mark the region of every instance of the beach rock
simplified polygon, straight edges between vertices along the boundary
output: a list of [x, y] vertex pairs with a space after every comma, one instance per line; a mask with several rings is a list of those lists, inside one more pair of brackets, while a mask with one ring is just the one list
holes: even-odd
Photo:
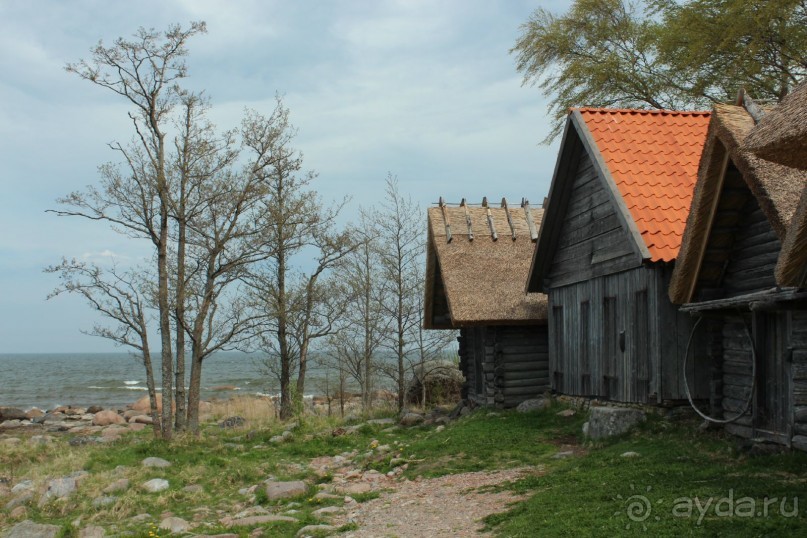
[[11, 511], [19, 507], [21, 507], [31, 503], [34, 497], [34, 490], [29, 490], [21, 493], [17, 495], [3, 507], [6, 509], [4, 510]]
[[78, 534], [78, 538], [104, 538], [106, 535], [105, 531], [102, 527], [96, 526], [89, 526], [80, 530]]
[[354, 482], [344, 485], [342, 485], [336, 488], [341, 494], [346, 495], [353, 495], [371, 492], [373, 488], [371, 484], [367, 482]]
[[103, 406], [93, 405], [87, 408], [86, 411], [89, 414], [95, 414], [100, 412], [104, 410]]
[[590, 410], [590, 416], [586, 435], [595, 440], [607, 438], [626, 433], [637, 424], [646, 419], [645, 413], [637, 409], [627, 408], [605, 407], [592, 407]]
[[114, 424], [124, 424], [126, 423], [125, 419], [116, 412], [111, 410], [104, 410], [94, 414], [94, 417], [92, 421], [93, 425], [102, 426], [108, 426]]
[[565, 409], [555, 414], [558, 416], [566, 418], [574, 416], [577, 412], [573, 409]]
[[40, 418], [44, 416], [45, 412], [37, 408], [33, 408], [25, 412], [25, 415], [28, 420], [32, 420]]
[[26, 420], [29, 418], [25, 412], [17, 408], [7, 407], [2, 407], [0, 410], [0, 422], [10, 420]]
[[11, 494], [17, 494], [29, 491], [33, 491], [34, 487], [34, 484], [32, 480], [22, 480], [11, 488]]
[[320, 524], [318, 525], [308, 525], [303, 527], [296, 532], [295, 537], [299, 538], [304, 536], [313, 535], [329, 534], [337, 531], [339, 528], [331, 525], [324, 525]]
[[138, 423], [130, 423], [128, 427], [130, 431], [136, 432], [141, 431], [145, 429], [147, 425], [146, 424]]
[[289, 481], [285, 482], [267, 481], [266, 483], [265, 489], [268, 500], [272, 501], [280, 499], [295, 497], [303, 494], [307, 491], [308, 487], [306, 483], [302, 481]]
[[52, 499], [59, 499], [69, 497], [77, 488], [77, 482], [75, 477], [65, 477], [51, 480], [48, 482], [47, 489], [40, 499], [38, 506], [43, 506]]
[[345, 512], [345, 508], [338, 506], [328, 506], [316, 510], [312, 513], [315, 517], [322, 518], [330, 518]]
[[220, 392], [221, 391], [230, 391], [239, 390], [237, 389], [239, 388], [234, 385], [218, 385], [220, 386], [215, 386], [210, 389], [212, 391]]
[[157, 457], [150, 457], [143, 459], [142, 466], [147, 467], [165, 468], [171, 466], [170, 462], [164, 459]]
[[169, 488], [169, 483], [166, 479], [155, 478], [143, 483], [141, 487], [146, 491], [152, 493], [160, 492], [165, 490]]
[[160, 522], [159, 527], [161, 529], [170, 531], [172, 533], [183, 533], [189, 531], [191, 527], [190, 523], [183, 519], [178, 517], [167, 517]]
[[9, 518], [13, 520], [17, 519], [21, 519], [27, 516], [28, 509], [24, 506], [17, 506], [9, 512]]
[[414, 426], [423, 422], [425, 418], [421, 415], [416, 413], [409, 412], [404, 414], [400, 421], [400, 424], [407, 427]]
[[43, 524], [39, 524], [26, 520], [12, 527], [4, 536], [4, 538], [56, 538], [61, 531], [61, 527], [56, 525]]
[[113, 496], [100, 496], [93, 500], [92, 505], [97, 508], [113, 505], [117, 501], [117, 497]]
[[276, 444], [285, 442], [289, 441], [293, 439], [293, 435], [291, 431], [285, 431], [281, 434], [270, 438], [269, 442]]
[[138, 524], [150, 521], [153, 519], [151, 515], [147, 513], [142, 513], [134, 516], [128, 520], [132, 523]]
[[225, 429], [240, 427], [244, 426], [245, 422], [245, 419], [239, 416], [232, 416], [225, 419], [220, 423], [219, 422], [219, 427]]
[[50, 435], [34, 435], [29, 438], [28, 443], [31, 445], [48, 445], [54, 442], [55, 438]]
[[367, 421], [367, 424], [374, 425], [392, 425], [395, 423], [394, 419], [390, 418], [382, 418], [380, 419], [371, 419]]
[[9, 419], [11, 420], [6, 420], [0, 423], [0, 429], [9, 430], [18, 428], [23, 426], [25, 424], [21, 421], [16, 419]]
[[274, 522], [295, 522], [299, 521], [295, 517], [272, 514], [267, 514], [242, 518], [238, 519], [229, 517], [221, 518], [220, 523], [226, 527], [237, 526], [252, 526]]
[[153, 424], [153, 418], [147, 415], [140, 414], [132, 417], [127, 420], [131, 424], [142, 424], [149, 425]]
[[68, 443], [71, 446], [82, 446], [84, 445], [101, 443], [102, 441], [101, 437], [85, 436], [77, 436], [69, 440]]
[[519, 413], [524, 413], [544, 409], [548, 404], [547, 400], [543, 398], [535, 398], [522, 401], [516, 408]]

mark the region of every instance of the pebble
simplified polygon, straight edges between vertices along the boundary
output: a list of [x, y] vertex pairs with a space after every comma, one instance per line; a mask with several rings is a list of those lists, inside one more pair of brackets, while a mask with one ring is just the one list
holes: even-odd
[[159, 527], [161, 529], [170, 531], [172, 533], [183, 533], [189, 531], [191, 527], [190, 523], [185, 520], [181, 518], [172, 516], [164, 519], [160, 522]]
[[142, 484], [142, 488], [149, 492], [154, 493], [166, 490], [169, 486], [169, 482], [164, 479], [156, 478], [146, 482]]

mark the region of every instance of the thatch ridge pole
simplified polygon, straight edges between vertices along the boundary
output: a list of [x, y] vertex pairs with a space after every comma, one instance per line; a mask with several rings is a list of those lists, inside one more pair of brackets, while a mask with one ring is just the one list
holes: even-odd
[[446, 232], [447, 243], [451, 243], [452, 239], [450, 224], [445, 201], [441, 196], [439, 199], [439, 204], [444, 219], [444, 223]]
[[472, 227], [472, 221], [468, 209], [465, 198], [462, 198], [460, 206], [464, 208], [466, 223], [468, 231], [468, 235], [469, 241], [474, 241], [474, 235]]
[[524, 208], [526, 218], [530, 233], [531, 241], [536, 242], [538, 238], [537, 230], [532, 216], [529, 202], [526, 198], [522, 198], [521, 206]]
[[487, 197], [483, 197], [482, 206], [486, 211], [487, 219], [493, 241], [498, 241], [498, 235], [496, 231], [489, 205], [488, 204]]
[[511, 214], [510, 214], [508, 205], [505, 197], [503, 197], [501, 204], [502, 208], [504, 208], [507, 219], [511, 232], [512, 240], [515, 241], [516, 239], [516, 232], [514, 223]]

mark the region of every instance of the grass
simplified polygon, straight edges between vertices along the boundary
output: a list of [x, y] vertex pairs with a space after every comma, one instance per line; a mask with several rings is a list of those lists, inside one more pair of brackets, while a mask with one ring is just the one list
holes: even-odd
[[[719, 433], [697, 433], [694, 423], [669, 423], [654, 417], [632, 434], [604, 443], [584, 442], [580, 435], [583, 416], [558, 417], [559, 406], [532, 413], [478, 411], [437, 431], [433, 426], [405, 429], [363, 424], [355, 433], [333, 437], [330, 432], [341, 424], [335, 419], [309, 417], [302, 421], [290, 441], [278, 444], [269, 441], [284, 430], [283, 426], [274, 420], [227, 431], [213, 425], [205, 428], [200, 438], [180, 437], [170, 445], [152, 440], [148, 432], [135, 433], [114, 444], [71, 447], [64, 436], [51, 445], [0, 444], [0, 475], [43, 483], [47, 477], [65, 476], [81, 469], [90, 473], [80, 484], [78, 495], [37, 508], [38, 494], [24, 518], [61, 525], [64, 538], [77, 533], [71, 522], [81, 517], [81, 526], [100, 525], [113, 535], [129, 531], [135, 536], [165, 536], [151, 525], [166, 511], [192, 522], [199, 509], [205, 509], [202, 519], [210, 525], [194, 531], [206, 534], [232, 532], [246, 537], [253, 528], [225, 528], [217, 520], [257, 504], [279, 514], [293, 508], [298, 522], [264, 524], [264, 536], [291, 536], [304, 525], [322, 523], [312, 513], [323, 506], [343, 504], [341, 499], [313, 499], [319, 484], [330, 482], [332, 475], [316, 476], [306, 464], [314, 457], [353, 453], [356, 467], [385, 472], [407, 461], [407, 479], [531, 465], [537, 473], [508, 486], [525, 497], [506, 512], [488, 517], [484, 524], [498, 536], [571, 536], [636, 535], [675, 536], [764, 536], [800, 534], [807, 523], [807, 454], [795, 453], [752, 457], [735, 450], [736, 441]], [[279, 480], [302, 479], [312, 485], [305, 494], [282, 503], [269, 501], [259, 487], [248, 493], [238, 493], [271, 477]], [[119, 478], [129, 478], [131, 486], [112, 505], [99, 507], [92, 504], [106, 486]], [[138, 486], [155, 476], [169, 479], [170, 489], [156, 494], [145, 493]], [[163, 457], [173, 463], [166, 469], [143, 468], [140, 461], [149, 456]], [[756, 511], [763, 511], [765, 496], [779, 499], [767, 507], [768, 515], [748, 517], [750, 498], [756, 502]], [[649, 517], [629, 519], [628, 509], [645, 509], [645, 498], [650, 507]], [[722, 508], [727, 509], [730, 495], [733, 503], [732, 518], [717, 513], [715, 503], [724, 498]], [[14, 525], [7, 511], [0, 508], [0, 530]], [[360, 503], [379, 497], [377, 491], [353, 496]], [[564, 459], [553, 458], [558, 451], [573, 448], [575, 456]], [[786, 517], [796, 501], [801, 503], [798, 517]], [[131, 519], [144, 512], [152, 517], [136, 525]], [[188, 492], [182, 488], [193, 483], [202, 487], [202, 492]], [[641, 454], [638, 458], [621, 457], [627, 450]], [[691, 499], [691, 516], [685, 517], [687, 509], [686, 499]]]

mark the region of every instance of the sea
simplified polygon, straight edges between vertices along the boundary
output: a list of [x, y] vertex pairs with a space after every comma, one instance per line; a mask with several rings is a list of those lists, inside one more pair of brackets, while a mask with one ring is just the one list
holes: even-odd
[[[62, 405], [84, 406], [99, 405], [108, 408], [121, 408], [147, 394], [145, 370], [140, 358], [128, 353], [50, 353], [46, 354], [0, 354], [0, 407], [14, 407], [26, 410], [35, 407], [45, 410]], [[279, 391], [278, 379], [268, 372], [260, 355], [236, 352], [220, 352], [205, 359], [202, 372], [202, 399], [226, 398], [238, 395], [276, 395]], [[324, 372], [313, 369], [307, 377], [307, 386], [316, 389]], [[155, 372], [158, 388], [160, 384], [159, 372]], [[154, 367], [159, 370], [158, 358]]]

